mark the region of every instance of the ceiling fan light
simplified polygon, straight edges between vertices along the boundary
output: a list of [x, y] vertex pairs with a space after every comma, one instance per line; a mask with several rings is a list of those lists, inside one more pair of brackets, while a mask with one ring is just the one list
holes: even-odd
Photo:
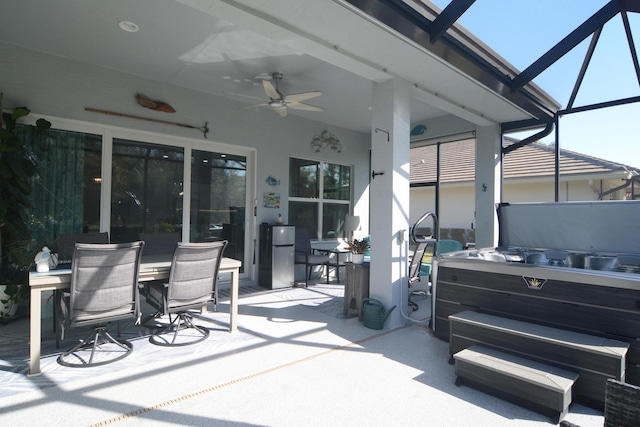
[[270, 102], [269, 105], [274, 108], [279, 108], [284, 106], [285, 105], [284, 101], [276, 100], [274, 100]]

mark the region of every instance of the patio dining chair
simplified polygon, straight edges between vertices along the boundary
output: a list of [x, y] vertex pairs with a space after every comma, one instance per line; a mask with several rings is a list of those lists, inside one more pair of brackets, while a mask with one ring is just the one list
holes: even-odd
[[[445, 253], [463, 250], [463, 244], [456, 240], [447, 239], [437, 240], [437, 242], [435, 245], [436, 250], [435, 252], [435, 256]], [[431, 275], [432, 269], [432, 265], [431, 261], [433, 258], [433, 254], [428, 262], [426, 262], [423, 259], [420, 266], [420, 274], [427, 277]]]
[[311, 278], [311, 275], [315, 266], [324, 266], [327, 280], [329, 284], [329, 265], [331, 262], [331, 257], [327, 255], [316, 254], [314, 250], [311, 246], [311, 242], [310, 237], [306, 228], [296, 227], [295, 232], [295, 264], [305, 264], [305, 287], [308, 287], [308, 283]]
[[68, 233], [58, 234], [53, 244], [53, 252], [58, 254], [58, 259], [60, 263], [70, 263], [72, 259], [76, 243], [97, 243], [102, 244], [109, 243], [109, 236], [108, 232], [101, 232], [97, 233]]
[[[604, 427], [627, 427], [640, 425], [640, 387], [635, 385], [609, 378], [606, 384], [605, 393], [604, 416]], [[579, 427], [581, 426], [564, 420], [559, 423], [560, 427]]]
[[201, 243], [178, 243], [173, 255], [170, 273], [168, 282], [152, 282], [141, 285], [141, 290], [147, 302], [156, 309], [159, 315], [169, 315], [169, 324], [163, 328], [159, 328], [150, 338], [150, 342], [157, 345], [168, 346], [183, 346], [197, 343], [209, 337], [209, 329], [193, 324], [193, 317], [189, 310], [201, 308], [209, 303], [217, 304], [217, 277], [219, 272], [220, 264], [227, 241]]
[[152, 256], [165, 255], [168, 257], [174, 253], [177, 243], [181, 240], [181, 234], [178, 232], [172, 232], [168, 233], [140, 233], [139, 239], [145, 242], [145, 247], [144, 256]]
[[626, 383], [612, 379], [608, 379], [606, 384], [604, 418], [604, 427], [632, 426], [636, 426], [640, 425], [640, 387], [632, 384]]
[[[62, 365], [72, 367], [85, 367], [102, 365], [122, 359], [132, 352], [132, 343], [114, 338], [107, 330], [107, 323], [124, 319], [139, 319], [140, 314], [139, 305], [138, 278], [141, 255], [144, 242], [138, 242], [118, 244], [76, 244], [72, 261], [70, 291], [58, 293], [56, 308], [59, 312], [57, 334], [63, 340], [66, 328], [74, 328], [89, 325], [95, 325], [91, 332], [79, 344], [59, 355], [58, 362]], [[118, 322], [118, 336], [120, 327]]]
[[[75, 248], [76, 243], [83, 243], [104, 244], [109, 243], [109, 232], [99, 232], [95, 233], [62, 233], [58, 234], [52, 246], [53, 252], [57, 254], [57, 268], [61, 268], [66, 267], [71, 264]], [[57, 314], [58, 310], [54, 310], [54, 314], [53, 331], [57, 332], [58, 323]], [[54, 301], [58, 301], [61, 296], [60, 294], [61, 290], [54, 290], [52, 297]], [[56, 342], [56, 348], [59, 348], [59, 337]]]

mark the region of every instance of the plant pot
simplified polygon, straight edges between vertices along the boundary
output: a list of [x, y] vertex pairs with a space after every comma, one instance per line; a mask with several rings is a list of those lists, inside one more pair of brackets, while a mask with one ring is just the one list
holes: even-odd
[[[19, 305], [9, 298], [5, 291], [7, 285], [0, 285], [0, 319], [4, 319], [11, 318], [15, 316]], [[7, 301], [6, 303], [2, 303], [1, 301]]]
[[364, 254], [354, 253], [352, 255], [352, 263], [355, 264], [363, 264], [364, 260]]

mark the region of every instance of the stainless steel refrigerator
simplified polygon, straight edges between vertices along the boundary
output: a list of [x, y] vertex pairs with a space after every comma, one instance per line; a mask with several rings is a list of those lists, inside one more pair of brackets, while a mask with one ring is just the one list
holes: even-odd
[[259, 272], [259, 286], [271, 289], [283, 288], [292, 286], [294, 282], [295, 242], [295, 226], [285, 225], [278, 225], [260, 224], [260, 231]]

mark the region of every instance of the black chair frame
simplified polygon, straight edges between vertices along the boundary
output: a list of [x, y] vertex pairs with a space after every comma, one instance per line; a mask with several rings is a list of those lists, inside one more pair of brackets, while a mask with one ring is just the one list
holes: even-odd
[[[114, 338], [107, 330], [107, 323], [117, 321], [117, 335], [120, 335], [120, 319], [135, 318], [137, 324], [140, 319], [138, 280], [139, 269], [144, 242], [138, 242], [119, 244], [76, 244], [72, 264], [71, 289], [67, 292], [57, 292], [56, 297], [56, 308], [59, 312], [57, 316], [60, 322], [56, 330], [56, 345], [63, 339], [66, 325], [72, 328], [77, 326], [96, 325], [86, 337], [72, 348], [62, 353], [58, 358], [58, 364], [69, 367], [83, 367], [100, 366], [120, 360], [131, 354], [133, 347], [129, 341]], [[109, 294], [105, 301], [128, 301], [123, 304], [100, 307], [86, 301], [96, 299], [84, 297], [91, 287], [88, 283], [95, 283], [95, 276], [102, 276], [121, 283], [118, 287], [123, 294], [117, 298]], [[118, 356], [98, 361], [93, 361], [99, 349], [106, 344], [113, 344], [122, 351]], [[84, 260], [88, 255], [100, 254], [115, 265], [103, 266], [95, 265], [95, 259]], [[77, 354], [80, 350], [92, 350], [87, 361]], [[95, 269], [96, 274], [88, 274], [82, 270]], [[106, 286], [95, 292], [103, 291], [110, 287]], [[110, 277], [110, 268], [116, 277]], [[123, 278], [116, 276], [124, 273], [121, 269], [125, 270]]]
[[[170, 276], [168, 282], [153, 282], [141, 284], [141, 292], [149, 304], [157, 310], [156, 316], [163, 315], [169, 315], [169, 324], [156, 330], [149, 339], [153, 344], [163, 346], [182, 346], [195, 344], [204, 340], [209, 336], [209, 329], [196, 325], [189, 310], [201, 308], [209, 303], [217, 304], [217, 278], [223, 254], [228, 242], [224, 241], [207, 243], [178, 243], [173, 256]], [[177, 282], [188, 282], [191, 281], [205, 283], [209, 290], [200, 292], [195, 296], [191, 296], [182, 300], [173, 298], [173, 291], [172, 286], [180, 286]], [[211, 270], [207, 275], [203, 276], [197, 271], [180, 266], [179, 263], [189, 263], [181, 257], [189, 257], [189, 252], [196, 252], [207, 253], [208, 250], [209, 258], [205, 257], [196, 261], [206, 263], [212, 260]], [[198, 338], [187, 341], [178, 341], [180, 331], [192, 330], [197, 332]], [[171, 336], [170, 340], [164, 337]]]

